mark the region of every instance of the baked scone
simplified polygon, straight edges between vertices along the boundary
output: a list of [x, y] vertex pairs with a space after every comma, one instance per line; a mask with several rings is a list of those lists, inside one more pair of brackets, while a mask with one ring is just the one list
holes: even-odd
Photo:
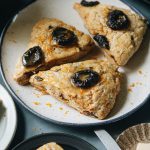
[[69, 62], [73, 62], [85, 55], [91, 50], [94, 45], [94, 43], [90, 36], [85, 34], [82, 32], [78, 31], [75, 27], [68, 25], [65, 23], [57, 19], [47, 19], [49, 18], [41, 20], [33, 27], [32, 35], [31, 33], [31, 38], [28, 49], [23, 55], [20, 59], [16, 67], [16, 72], [14, 78], [19, 84], [24, 85], [29, 83], [29, 77], [40, 70], [46, 70], [56, 65], [57, 65]]
[[116, 97], [118, 95], [120, 88], [120, 75], [115, 65], [110, 64], [108, 61], [104, 60], [88, 60], [86, 61], [66, 64], [54, 67], [47, 71], [41, 71], [37, 74], [33, 75], [30, 79], [30, 83], [36, 88], [45, 93], [47, 93], [53, 96], [57, 99], [62, 101], [82, 113], [86, 115], [93, 116], [97, 117], [95, 118], [103, 119], [108, 115], [110, 111], [113, 107], [115, 103]]
[[105, 54], [109, 55], [114, 59], [117, 64], [121, 66], [125, 65], [134, 53], [138, 50], [143, 38], [145, 32], [147, 27], [145, 20], [137, 14], [136, 14], [129, 10], [120, 8], [113, 6], [102, 4], [101, 5], [98, 1], [92, 2], [88, 2], [84, 0], [82, 0], [81, 3], [75, 3], [74, 6], [75, 9], [79, 14], [84, 22], [85, 26], [94, 37], [94, 38], [102, 48], [105, 52]]
[[63, 150], [63, 148], [57, 144], [53, 142], [49, 142], [51, 143], [48, 143], [38, 148], [37, 150]]

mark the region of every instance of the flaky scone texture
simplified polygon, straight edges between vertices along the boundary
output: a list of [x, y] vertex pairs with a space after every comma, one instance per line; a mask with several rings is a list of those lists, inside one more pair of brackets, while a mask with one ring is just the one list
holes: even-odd
[[[143, 18], [129, 10], [120, 8], [113, 6], [101, 4], [91, 7], [85, 7], [78, 3], [75, 3], [74, 6], [75, 9], [79, 14], [83, 20], [86, 27], [89, 31], [90, 33], [94, 35], [98, 34], [106, 36], [109, 42], [110, 46], [110, 50], [105, 53], [111, 55], [114, 59], [118, 65], [122, 66], [126, 64], [133, 54], [138, 50], [143, 38], [144, 34], [146, 30], [147, 26]], [[130, 21], [130, 25], [127, 29], [123, 30], [113, 30], [107, 26], [106, 21], [107, 23], [108, 14], [112, 11], [117, 9], [123, 11], [128, 17]]]
[[[62, 101], [82, 113], [86, 115], [93, 116], [99, 119], [103, 119], [108, 115], [110, 111], [113, 107], [115, 103], [116, 97], [118, 95], [120, 88], [120, 75], [118, 71], [116, 70], [116, 66], [111, 64], [107, 61], [101, 60], [88, 60], [86, 61], [66, 64], [54, 67], [51, 69], [47, 71], [42, 71], [37, 74], [32, 76], [30, 79], [30, 83], [36, 88], [53, 96], [57, 99]], [[85, 69], [90, 69], [97, 72], [99, 75], [100, 79], [97, 84], [90, 88], [86, 89], [82, 89], [73, 85], [71, 82], [71, 77], [74, 73], [83, 70], [87, 70]], [[40, 76], [40, 80], [38, 80], [39, 78]]]
[[51, 143], [48, 143], [44, 145], [37, 149], [38, 150], [63, 150], [63, 148], [57, 144], [53, 142], [49, 142]]
[[[73, 62], [77, 60], [85, 55], [91, 50], [94, 45], [93, 41], [92, 40], [89, 35], [84, 34], [84, 33], [79, 31], [74, 27], [67, 24], [57, 19], [51, 19], [45, 18], [47, 19], [43, 19], [36, 23], [36, 24], [33, 28], [33, 30], [31, 36], [31, 41], [30, 41], [28, 49], [33, 47], [36, 46], [40, 46], [43, 52], [44, 56], [44, 60], [41, 64], [34, 67], [28, 67], [28, 68], [23, 66], [21, 59], [19, 61], [16, 67], [16, 72], [14, 78], [19, 84], [24, 85], [28, 83], [29, 81], [29, 77], [40, 70], [46, 70], [56, 65], [62, 64], [64, 63]], [[52, 36], [52, 32], [55, 27], [63, 27], [70, 30], [74, 32], [77, 37], [77, 44], [70, 46], [65, 47], [61, 47], [55, 44], [53, 44]]]

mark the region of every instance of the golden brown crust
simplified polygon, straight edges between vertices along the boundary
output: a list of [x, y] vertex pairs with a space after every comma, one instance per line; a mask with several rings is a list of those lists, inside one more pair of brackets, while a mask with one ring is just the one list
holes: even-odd
[[[94, 44], [91, 38], [87, 35], [82, 32], [79, 31], [73, 27], [69, 25], [68, 25], [61, 21], [57, 19], [42, 19], [44, 20], [40, 20], [33, 28], [33, 30], [31, 36], [31, 40], [28, 48], [31, 48], [35, 46], [39, 46], [41, 47], [44, 54], [44, 59], [43, 63], [38, 66], [34, 67], [27, 68], [22, 65], [22, 63], [21, 58], [19, 61], [16, 68], [17, 68], [16, 71], [14, 78], [18, 83], [23, 85], [28, 83], [28, 81], [31, 73], [32, 75], [40, 70], [46, 70], [56, 65], [75, 61], [87, 54], [92, 48], [94, 45]], [[76, 45], [73, 45], [69, 47], [58, 47], [58, 45], [54, 45], [53, 43], [51, 34], [53, 29], [54, 28], [59, 26], [60, 27], [64, 27], [74, 32], [78, 39], [78, 41]], [[51, 29], [49, 29], [49, 25], [50, 26], [54, 27]]]
[[[41, 91], [43, 91], [66, 103], [70, 106], [76, 109], [80, 112], [87, 115], [94, 116], [100, 119], [104, 119], [109, 113], [112, 108], [113, 108], [115, 101], [120, 89], [120, 85], [119, 74], [116, 70], [116, 66], [115, 66], [111, 64], [107, 61], [97, 60], [90, 60], [86, 61], [74, 63], [71, 63], [59, 66], [54, 67], [48, 71], [42, 71], [37, 74], [32, 76], [30, 80], [30, 83], [35, 87]], [[100, 78], [100, 81], [94, 86], [88, 89], [84, 89], [78, 88], [72, 85], [70, 81], [71, 76], [76, 72], [85, 69], [91, 69], [95, 71], [99, 74]], [[44, 80], [40, 81], [37, 81], [36, 76], [40, 77]]]
[[48, 143], [38, 148], [37, 150], [63, 150], [63, 148], [57, 144], [53, 142], [49, 142], [51, 143]]
[[[144, 34], [146, 30], [147, 26], [143, 18], [129, 10], [124, 9], [115, 7], [116, 6], [112, 6], [101, 4], [97, 5], [93, 7], [85, 7], [79, 4], [80, 3], [75, 3], [74, 7], [80, 15], [83, 20], [85, 24], [85, 25], [89, 31], [92, 35], [98, 34], [106, 36], [109, 41], [110, 45], [110, 49], [108, 54], [106, 51], [106, 54], [110, 55], [114, 58], [118, 65], [125, 65], [127, 62], [131, 57], [138, 49], [142, 41]], [[128, 17], [130, 21], [130, 25], [128, 29], [119, 31], [115, 31], [111, 29], [106, 25], [107, 19], [107, 17], [110, 11], [115, 10], [115, 9], [123, 11]]]

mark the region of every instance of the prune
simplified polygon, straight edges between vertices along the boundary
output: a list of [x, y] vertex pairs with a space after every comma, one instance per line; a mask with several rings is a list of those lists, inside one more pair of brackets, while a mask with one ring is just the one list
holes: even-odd
[[108, 16], [107, 26], [114, 30], [122, 30], [128, 28], [130, 22], [126, 14], [123, 14], [125, 13], [119, 10], [115, 10], [111, 12], [110, 12]]
[[110, 49], [109, 43], [107, 39], [104, 35], [100, 35], [98, 34], [93, 37], [96, 42], [97, 42], [99, 46], [103, 48]]
[[22, 58], [22, 62], [25, 67], [32, 67], [38, 64], [40, 64], [43, 58], [43, 53], [40, 47], [38, 46], [34, 46], [36, 47], [31, 48], [23, 54]]
[[82, 0], [81, 3], [82, 6], [89, 7], [95, 6], [99, 4], [99, 1], [90, 1]]
[[72, 76], [71, 77], [71, 83], [77, 87], [82, 88], [84, 89], [89, 88], [93, 86], [98, 83], [99, 79], [99, 74], [96, 72], [92, 70], [82, 70], [77, 72]]
[[57, 27], [53, 30], [52, 35], [52, 37], [54, 41], [56, 41], [57, 44], [61, 46], [67, 46], [73, 44], [77, 41], [77, 38], [73, 31], [71, 31], [65, 28], [61, 27]]

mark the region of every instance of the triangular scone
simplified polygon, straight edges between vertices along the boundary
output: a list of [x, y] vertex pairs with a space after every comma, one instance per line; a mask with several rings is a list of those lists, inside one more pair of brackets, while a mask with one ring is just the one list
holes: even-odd
[[57, 144], [53, 142], [49, 142], [51, 143], [48, 143], [36, 149], [39, 150], [63, 150], [63, 148]]
[[[60, 100], [82, 113], [87, 115], [94, 116], [99, 119], [103, 119], [108, 115], [110, 111], [113, 107], [115, 103], [116, 97], [118, 94], [120, 89], [120, 85], [119, 74], [116, 67], [108, 62], [109, 61], [99, 60], [87, 60], [87, 61], [72, 63], [62, 65], [51, 68], [49, 71], [41, 71], [37, 74], [32, 76], [30, 79], [30, 83], [36, 88], [43, 92], [45, 92], [53, 96], [59, 100]], [[83, 83], [79, 82], [82, 81]], [[90, 75], [92, 76], [87, 76]]]
[[[116, 6], [111, 6], [98, 3], [94, 6], [88, 7], [82, 5], [78, 3], [75, 3], [74, 7], [75, 9], [79, 14], [83, 20], [86, 27], [92, 35], [101, 35], [106, 36], [107, 40], [103, 37], [99, 40], [101, 40], [102, 47], [104, 46], [105, 48], [110, 49], [105, 51], [103, 48], [103, 50], [112, 57], [113, 57], [117, 64], [122, 66], [126, 64], [131, 57], [138, 49], [142, 41], [144, 34], [146, 30], [147, 26], [143, 18], [129, 10], [124, 9], [115, 7]], [[121, 14], [121, 16], [123, 12], [125, 15], [121, 17], [118, 17], [118, 23], [115, 19], [117, 18], [116, 14]], [[114, 20], [116, 23], [120, 25], [117, 30], [116, 28], [116, 24], [114, 24]], [[124, 22], [124, 24], [121, 24], [120, 20]], [[115, 26], [113, 28], [109, 27], [111, 26]], [[125, 23], [125, 18], [127, 20]]]
[[[94, 43], [90, 36], [85, 34], [82, 32], [78, 31], [75, 27], [68, 25], [65, 23], [57, 19], [43, 19], [38, 22], [33, 28], [33, 30], [31, 35], [31, 39], [29, 44], [28, 51], [30, 50], [31, 52], [26, 53], [22, 56], [17, 65], [16, 70], [15, 76], [14, 78], [19, 84], [24, 85], [29, 83], [29, 77], [40, 70], [46, 70], [56, 65], [57, 65], [69, 62], [73, 62], [87, 54], [92, 48], [94, 45]], [[29, 54], [31, 57], [27, 58]], [[23, 65], [23, 60], [24, 62], [25, 65]], [[24, 55], [24, 60], [23, 58]]]

